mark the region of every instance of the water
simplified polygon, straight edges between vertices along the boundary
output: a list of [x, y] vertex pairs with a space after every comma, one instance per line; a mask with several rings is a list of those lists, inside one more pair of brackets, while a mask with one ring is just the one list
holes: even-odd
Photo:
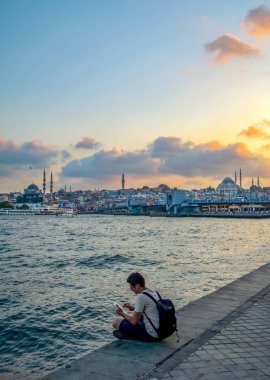
[[132, 301], [132, 295], [126, 282], [127, 275], [133, 271], [141, 271], [145, 276], [149, 287], [155, 288], [173, 300], [177, 308], [208, 293], [213, 291], [269, 261], [270, 236], [269, 232], [270, 220], [244, 220], [189, 218], [162, 218], [87, 215], [74, 218], [60, 220], [53, 216], [0, 216], [0, 258], [1, 262], [0, 283], [0, 375], [12, 375], [19, 378], [41, 377], [55, 369], [100, 347], [113, 340], [111, 322], [115, 316], [113, 304], [114, 300]]

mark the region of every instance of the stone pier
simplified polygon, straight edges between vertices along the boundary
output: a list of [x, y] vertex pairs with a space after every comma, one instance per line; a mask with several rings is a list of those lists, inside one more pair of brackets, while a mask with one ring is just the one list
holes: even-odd
[[270, 374], [270, 262], [224, 287], [189, 304], [177, 310], [180, 343], [175, 335], [159, 343], [147, 343], [123, 340], [116, 340], [89, 354], [46, 376], [43, 380], [97, 380], [116, 379], [120, 380], [145, 379], [225, 379], [268, 379]]

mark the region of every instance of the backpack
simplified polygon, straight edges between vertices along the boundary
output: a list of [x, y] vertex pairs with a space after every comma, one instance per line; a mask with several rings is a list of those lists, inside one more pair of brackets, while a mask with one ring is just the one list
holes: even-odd
[[[161, 340], [167, 338], [175, 332], [177, 333], [177, 322], [175, 312], [175, 308], [172, 301], [169, 299], [162, 299], [159, 293], [156, 291], [159, 298], [158, 302], [153, 296], [146, 292], [142, 292], [153, 300], [156, 304], [159, 316], [159, 328], [155, 328], [152, 322], [148, 316], [144, 313], [147, 318]], [[179, 341], [179, 336], [178, 339]]]

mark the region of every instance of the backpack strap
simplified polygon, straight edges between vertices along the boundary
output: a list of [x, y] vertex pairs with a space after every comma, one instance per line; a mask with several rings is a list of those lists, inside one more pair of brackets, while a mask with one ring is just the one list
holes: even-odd
[[[157, 303], [157, 301], [152, 295], [145, 291], [141, 293], [144, 294], [148, 296], [150, 298], [156, 303]], [[159, 293], [156, 291], [157, 294], [159, 298], [159, 300], [163, 300], [162, 299]]]
[[[156, 332], [159, 337], [159, 335], [157, 330], [150, 319], [144, 311], [143, 313], [147, 318], [153, 328]], [[158, 301], [150, 294], [146, 292], [141, 292], [146, 295], [150, 298], [155, 302], [156, 305]], [[176, 327], [175, 333], [176, 331], [177, 339], [177, 343], [179, 343], [180, 339], [177, 328]], [[163, 300], [162, 299], [159, 293], [156, 291], [157, 294], [159, 298], [159, 300]]]
[[[147, 318], [154, 330], [156, 331], [157, 335], [159, 335], [157, 329], [154, 325], [151, 320], [144, 311], [143, 313]], [[150, 298], [156, 303], [154, 304], [157, 304], [157, 300], [150, 294], [146, 292], [142, 292], [142, 294], [144, 294], [148, 296]], [[162, 299], [159, 293], [156, 290], [156, 292], [158, 295], [160, 300]]]

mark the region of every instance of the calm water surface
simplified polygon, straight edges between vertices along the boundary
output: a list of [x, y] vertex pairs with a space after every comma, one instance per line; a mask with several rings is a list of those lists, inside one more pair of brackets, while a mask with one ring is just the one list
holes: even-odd
[[145, 275], [149, 287], [154, 287], [174, 301], [177, 308], [222, 286], [269, 261], [270, 233], [270, 220], [244, 220], [189, 218], [161, 218], [114, 216], [100, 216], [87, 215], [69, 219], [59, 219], [53, 216], [0, 216], [0, 258], [1, 262], [0, 285], [0, 375], [12, 375], [20, 378], [39, 377], [88, 353], [113, 340], [111, 322], [115, 315], [113, 301], [118, 299], [132, 302], [132, 296], [126, 283], [126, 278], [131, 271], [140, 271]]

